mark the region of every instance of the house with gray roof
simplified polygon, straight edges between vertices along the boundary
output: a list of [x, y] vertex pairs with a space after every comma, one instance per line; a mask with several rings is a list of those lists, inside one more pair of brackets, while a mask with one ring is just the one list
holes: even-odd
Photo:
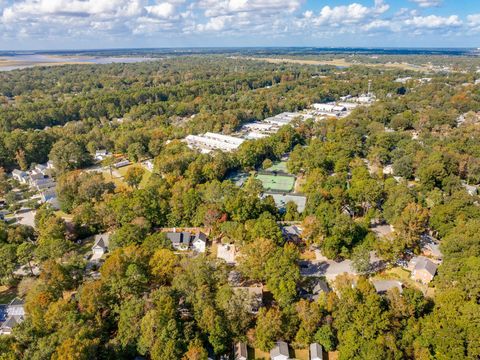
[[92, 250], [93, 254], [90, 260], [93, 261], [97, 261], [102, 258], [105, 253], [108, 252], [109, 246], [109, 239], [110, 235], [107, 233], [103, 233], [105, 234], [99, 234], [95, 235], [94, 240], [94, 245], [92, 246]]
[[12, 177], [16, 180], [21, 183], [26, 183], [28, 180], [28, 173], [17, 169], [14, 169], [12, 172]]
[[0, 335], [8, 335], [12, 333], [13, 328], [24, 320], [25, 314], [24, 307], [24, 303], [20, 298], [15, 298], [7, 305], [0, 307]]
[[289, 358], [289, 352], [288, 345], [287, 343], [282, 341], [278, 341], [275, 346], [270, 352], [270, 356], [272, 360], [288, 360]]
[[191, 246], [192, 236], [189, 232], [168, 232], [164, 234], [166, 235], [166, 237], [171, 241], [172, 245], [176, 250], [181, 251], [185, 251], [189, 250], [190, 246]]
[[290, 225], [282, 227], [282, 233], [284, 237], [287, 241], [292, 241], [296, 242], [300, 240], [302, 238], [302, 234], [303, 230], [299, 225]]
[[192, 241], [192, 247], [196, 252], [203, 253], [206, 251], [207, 236], [203, 232], [199, 232], [199, 233], [195, 235]]
[[432, 281], [436, 273], [437, 269], [437, 265], [427, 258], [422, 256], [412, 258], [409, 264], [409, 268], [411, 269], [411, 278], [422, 283], [427, 284]]

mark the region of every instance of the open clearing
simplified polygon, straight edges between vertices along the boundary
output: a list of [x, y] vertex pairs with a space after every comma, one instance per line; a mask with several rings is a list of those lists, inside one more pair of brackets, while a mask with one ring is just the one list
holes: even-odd
[[275, 64], [288, 63], [304, 65], [311, 65], [332, 66], [341, 67], [362, 66], [380, 68], [388, 68], [405, 70], [418, 71], [428, 71], [427, 67], [419, 66], [415, 66], [411, 64], [405, 63], [390, 62], [384, 64], [364, 63], [350, 62], [342, 58], [341, 59], [327, 60], [296, 59], [282, 58], [249, 57], [237, 57], [240, 59], [262, 61]]

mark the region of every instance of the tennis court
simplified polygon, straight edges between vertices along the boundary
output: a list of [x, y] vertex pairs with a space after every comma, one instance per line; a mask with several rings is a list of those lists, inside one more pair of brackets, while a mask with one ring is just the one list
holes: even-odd
[[289, 192], [293, 190], [295, 182], [295, 177], [291, 176], [276, 175], [272, 174], [273, 175], [261, 174], [256, 174], [256, 178], [261, 181], [263, 186], [264, 190], [268, 191], [269, 190], [285, 192]]
[[266, 169], [266, 171], [273, 172], [279, 172], [288, 173], [287, 166], [287, 162], [285, 161], [281, 161], [283, 162], [278, 162], [272, 165], [270, 168]]

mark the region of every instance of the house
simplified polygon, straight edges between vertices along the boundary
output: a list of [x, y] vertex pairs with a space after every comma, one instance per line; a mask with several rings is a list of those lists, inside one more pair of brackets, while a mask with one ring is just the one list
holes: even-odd
[[35, 171], [44, 175], [47, 176], [48, 174], [47, 172], [48, 168], [47, 164], [37, 164], [34, 169]]
[[282, 341], [278, 341], [275, 346], [270, 352], [270, 356], [272, 360], [288, 360], [289, 358], [289, 352], [288, 345], [287, 343]]
[[234, 360], [247, 360], [248, 358], [247, 346], [246, 343], [242, 342], [239, 342], [235, 344], [234, 349]]
[[313, 301], [317, 301], [320, 296], [323, 292], [325, 294], [331, 291], [328, 285], [324, 280], [318, 279], [315, 284], [312, 290], [312, 294], [311, 298]]
[[192, 243], [192, 247], [195, 251], [200, 253], [204, 253], [206, 249], [207, 238], [205, 234], [203, 232], [199, 232], [193, 239]]
[[115, 164], [114, 165], [115, 168], [119, 168], [124, 167], [130, 165], [130, 161], [128, 160], [125, 160], [121, 161]]
[[145, 161], [144, 160], [143, 164], [148, 171], [153, 172], [154, 168], [154, 164], [152, 160], [150, 159]]
[[260, 283], [260, 285], [251, 286], [247, 287], [234, 287], [232, 288], [235, 293], [242, 294], [242, 297], [248, 296], [249, 301], [250, 305], [250, 312], [253, 314], [257, 314], [263, 304], [263, 287]]
[[54, 170], [55, 168], [53, 161], [49, 160], [48, 162], [47, 160], [46, 167], [46, 168], [50, 170]]
[[310, 356], [310, 360], [323, 360], [323, 351], [322, 346], [317, 343], [312, 343], [309, 348]]
[[312, 105], [314, 109], [319, 111], [332, 113], [333, 111], [334, 113], [335, 105], [334, 103], [315, 103]]
[[102, 161], [103, 160], [107, 157], [108, 153], [107, 150], [103, 149], [99, 150], [96, 150], [95, 152], [94, 159], [98, 161]]
[[222, 259], [228, 264], [233, 265], [237, 264], [236, 263], [236, 248], [234, 244], [219, 244], [217, 248], [217, 258]]
[[13, 328], [24, 320], [25, 314], [23, 303], [22, 299], [14, 298], [8, 305], [4, 306], [0, 309], [0, 335], [8, 335], [12, 333]]
[[437, 269], [437, 265], [427, 258], [422, 256], [412, 258], [409, 264], [409, 268], [410, 268], [412, 272], [411, 274], [411, 278], [422, 283], [427, 284], [432, 281], [436, 273]]
[[287, 241], [290, 241], [297, 242], [301, 240], [303, 230], [300, 226], [296, 225], [290, 225], [288, 226], [282, 227], [282, 233], [284, 237]]
[[56, 193], [55, 188], [50, 188], [42, 191], [40, 194], [41, 201], [44, 203], [54, 198], [56, 198]]
[[403, 286], [402, 282], [395, 280], [377, 280], [372, 282], [378, 294], [385, 294], [390, 290], [396, 288], [398, 289], [401, 294], [403, 291]]
[[16, 169], [15, 168], [12, 172], [12, 177], [16, 180], [21, 183], [26, 183], [28, 180], [28, 175], [26, 172]]
[[35, 175], [33, 178], [31, 174], [30, 187], [35, 189], [39, 191], [46, 189], [50, 189], [55, 187], [56, 186], [56, 182], [51, 178], [42, 176], [38, 178], [37, 179]]
[[438, 240], [431, 236], [427, 234], [423, 234], [421, 237], [421, 251], [423, 256], [430, 258], [434, 260], [434, 262], [441, 262], [443, 258], [443, 254], [440, 249], [440, 245]]
[[174, 249], [181, 251], [185, 251], [189, 250], [191, 243], [192, 237], [190, 233], [188, 232], [169, 232], [165, 233], [166, 237], [170, 240]]
[[91, 258], [91, 261], [96, 261], [103, 257], [104, 254], [108, 251], [109, 245], [109, 237], [110, 235], [106, 233], [102, 234], [97, 234], [94, 239], [95, 241], [93, 247], [92, 245], [92, 250], [93, 254]]

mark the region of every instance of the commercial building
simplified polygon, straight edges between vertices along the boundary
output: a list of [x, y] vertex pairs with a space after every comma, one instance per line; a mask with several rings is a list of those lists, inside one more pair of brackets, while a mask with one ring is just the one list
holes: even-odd
[[207, 132], [203, 135], [188, 135], [185, 140], [190, 148], [199, 150], [204, 153], [208, 153], [213, 150], [232, 151], [237, 149], [245, 140], [240, 138], [216, 133]]

